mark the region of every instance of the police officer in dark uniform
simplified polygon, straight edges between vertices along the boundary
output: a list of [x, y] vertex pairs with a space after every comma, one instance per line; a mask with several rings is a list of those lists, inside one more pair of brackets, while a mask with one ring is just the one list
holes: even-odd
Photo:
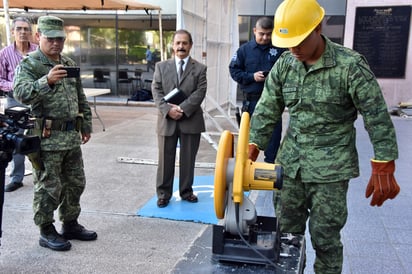
[[[254, 30], [254, 38], [241, 46], [233, 56], [229, 66], [230, 73], [233, 80], [237, 82], [243, 94], [242, 112], [247, 111], [252, 116], [256, 105], [261, 95], [267, 74], [269, 72], [276, 61], [285, 49], [277, 48], [272, 45], [271, 39], [273, 28], [273, 20], [268, 17], [262, 17], [257, 20]], [[265, 156], [264, 161], [268, 163], [274, 163], [275, 157], [280, 144], [282, 127], [281, 120], [276, 126], [272, 134], [272, 138], [265, 151]]]

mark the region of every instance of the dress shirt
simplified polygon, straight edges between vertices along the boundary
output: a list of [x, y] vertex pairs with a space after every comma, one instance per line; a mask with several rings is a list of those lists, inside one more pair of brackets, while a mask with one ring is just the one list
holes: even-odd
[[[4, 48], [0, 52], [0, 90], [9, 91], [13, 90], [13, 82], [15, 71], [15, 69], [23, 58], [20, 52], [18, 51], [14, 42], [13, 44]], [[29, 52], [36, 50], [38, 46], [36, 44], [30, 43], [29, 46]]]
[[183, 59], [175, 58], [176, 70], [179, 74], [180, 64], [180, 60], [183, 60], [184, 62], [183, 67], [183, 71], [184, 71], [188, 62], [189, 58], [189, 56]]

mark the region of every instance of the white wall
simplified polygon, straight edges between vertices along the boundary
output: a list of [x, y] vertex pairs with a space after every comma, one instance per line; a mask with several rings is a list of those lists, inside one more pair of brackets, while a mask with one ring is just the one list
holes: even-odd
[[[405, 79], [389, 79], [379, 78], [378, 81], [380, 85], [387, 103], [389, 107], [395, 106], [400, 102], [412, 101], [412, 28], [412, 23], [411, 23], [406, 57], [407, 59], [406, 64]], [[346, 18], [344, 40], [344, 45], [352, 49], [353, 44], [355, 20], [356, 11], [356, 7], [392, 6], [412, 5], [412, 0], [347, 0]]]
[[[238, 32], [236, 5], [236, 0], [199, 0], [195, 1], [189, 0], [178, 0], [182, 2], [182, 13], [176, 17], [178, 22], [182, 21], [183, 27], [191, 32], [194, 44], [191, 51], [191, 56], [201, 62], [205, 63], [208, 68], [207, 74], [208, 82], [208, 96], [210, 100], [205, 100], [205, 108], [208, 110], [216, 107], [215, 103], [208, 101], [213, 100], [219, 105], [233, 101], [232, 90], [228, 68], [229, 63], [233, 53], [233, 47], [238, 48], [238, 35], [234, 36], [234, 27], [236, 30], [236, 35]], [[232, 42], [236, 42], [235, 46]]]
[[138, 2], [143, 3], [149, 4], [157, 6], [160, 6], [162, 10], [161, 11], [162, 14], [176, 14], [176, 0], [138, 0]]
[[[353, 42], [356, 7], [377, 6], [412, 5], [412, 0], [345, 0], [340, 1], [318, 0], [320, 5], [324, 7], [327, 15], [346, 15], [345, 29], [344, 34], [344, 45], [352, 49]], [[381, 87], [387, 103], [390, 107], [398, 104], [399, 102], [412, 101], [412, 30], [412, 24], [410, 30], [408, 45], [405, 79], [387, 79], [379, 78], [378, 81]], [[239, 15], [273, 15], [277, 7], [283, 0], [235, 0]], [[151, 4], [162, 6], [162, 14], [176, 14], [176, 0], [151, 0]], [[208, 1], [209, 12], [217, 8], [214, 1]], [[224, 10], [228, 8], [227, 4], [223, 4]], [[208, 52], [208, 57], [211, 58], [211, 52]], [[150, 2], [145, 0], [141, 2]]]
[[[250, 16], [262, 15], [273, 16], [277, 7], [283, 0], [237, 0], [237, 4], [239, 15], [252, 15]], [[345, 15], [345, 7], [346, 1], [344, 0], [335, 1], [325, 0], [318, 0], [319, 4], [323, 7], [328, 15]]]

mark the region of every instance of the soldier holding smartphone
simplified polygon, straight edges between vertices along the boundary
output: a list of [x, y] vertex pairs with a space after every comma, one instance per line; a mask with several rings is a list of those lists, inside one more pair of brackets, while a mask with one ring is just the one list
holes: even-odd
[[[80, 145], [88, 142], [91, 136], [92, 124], [91, 110], [84, 93], [80, 77], [67, 77], [71, 76], [65, 67], [76, 67], [76, 62], [61, 53], [66, 39], [63, 20], [54, 16], [41, 16], [38, 20], [38, 29], [36, 36], [39, 42], [39, 49], [31, 53], [20, 64], [17, 68], [14, 83], [14, 95], [18, 101], [31, 106], [32, 115], [36, 118], [36, 126], [29, 133], [40, 136], [41, 140], [41, 149], [38, 157], [29, 158], [33, 163], [34, 193], [33, 207], [35, 224], [40, 228], [40, 246], [59, 251], [69, 250], [71, 246], [70, 239], [88, 241], [97, 239], [97, 233], [86, 229], [77, 222], [81, 211], [80, 200], [86, 184], [82, 154]], [[61, 233], [57, 232], [54, 225], [54, 210], [59, 210], [59, 217], [63, 224]]]

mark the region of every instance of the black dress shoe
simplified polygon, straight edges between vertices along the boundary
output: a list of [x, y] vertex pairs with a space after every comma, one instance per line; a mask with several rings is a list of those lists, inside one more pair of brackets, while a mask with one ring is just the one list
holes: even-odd
[[159, 208], [163, 208], [167, 206], [169, 202], [169, 200], [167, 199], [159, 198], [157, 201], [157, 205]]
[[85, 241], [89, 241], [94, 240], [97, 238], [97, 234], [95, 231], [87, 230], [84, 226], [80, 225], [77, 221], [72, 221], [63, 224], [61, 233], [64, 238], [69, 240], [74, 239]]
[[197, 203], [198, 201], [198, 199], [196, 195], [192, 194], [191, 195], [187, 196], [189, 197], [183, 198], [182, 199], [191, 203]]
[[57, 232], [53, 224], [50, 224], [40, 229], [40, 234], [39, 245], [43, 247], [49, 248], [53, 250], [60, 251], [65, 251], [70, 249], [71, 247], [71, 243], [64, 238], [59, 234]]
[[23, 183], [21, 182], [13, 182], [15, 183], [10, 183], [6, 185], [4, 191], [7, 192], [11, 192], [16, 190], [22, 187], [23, 187]]

